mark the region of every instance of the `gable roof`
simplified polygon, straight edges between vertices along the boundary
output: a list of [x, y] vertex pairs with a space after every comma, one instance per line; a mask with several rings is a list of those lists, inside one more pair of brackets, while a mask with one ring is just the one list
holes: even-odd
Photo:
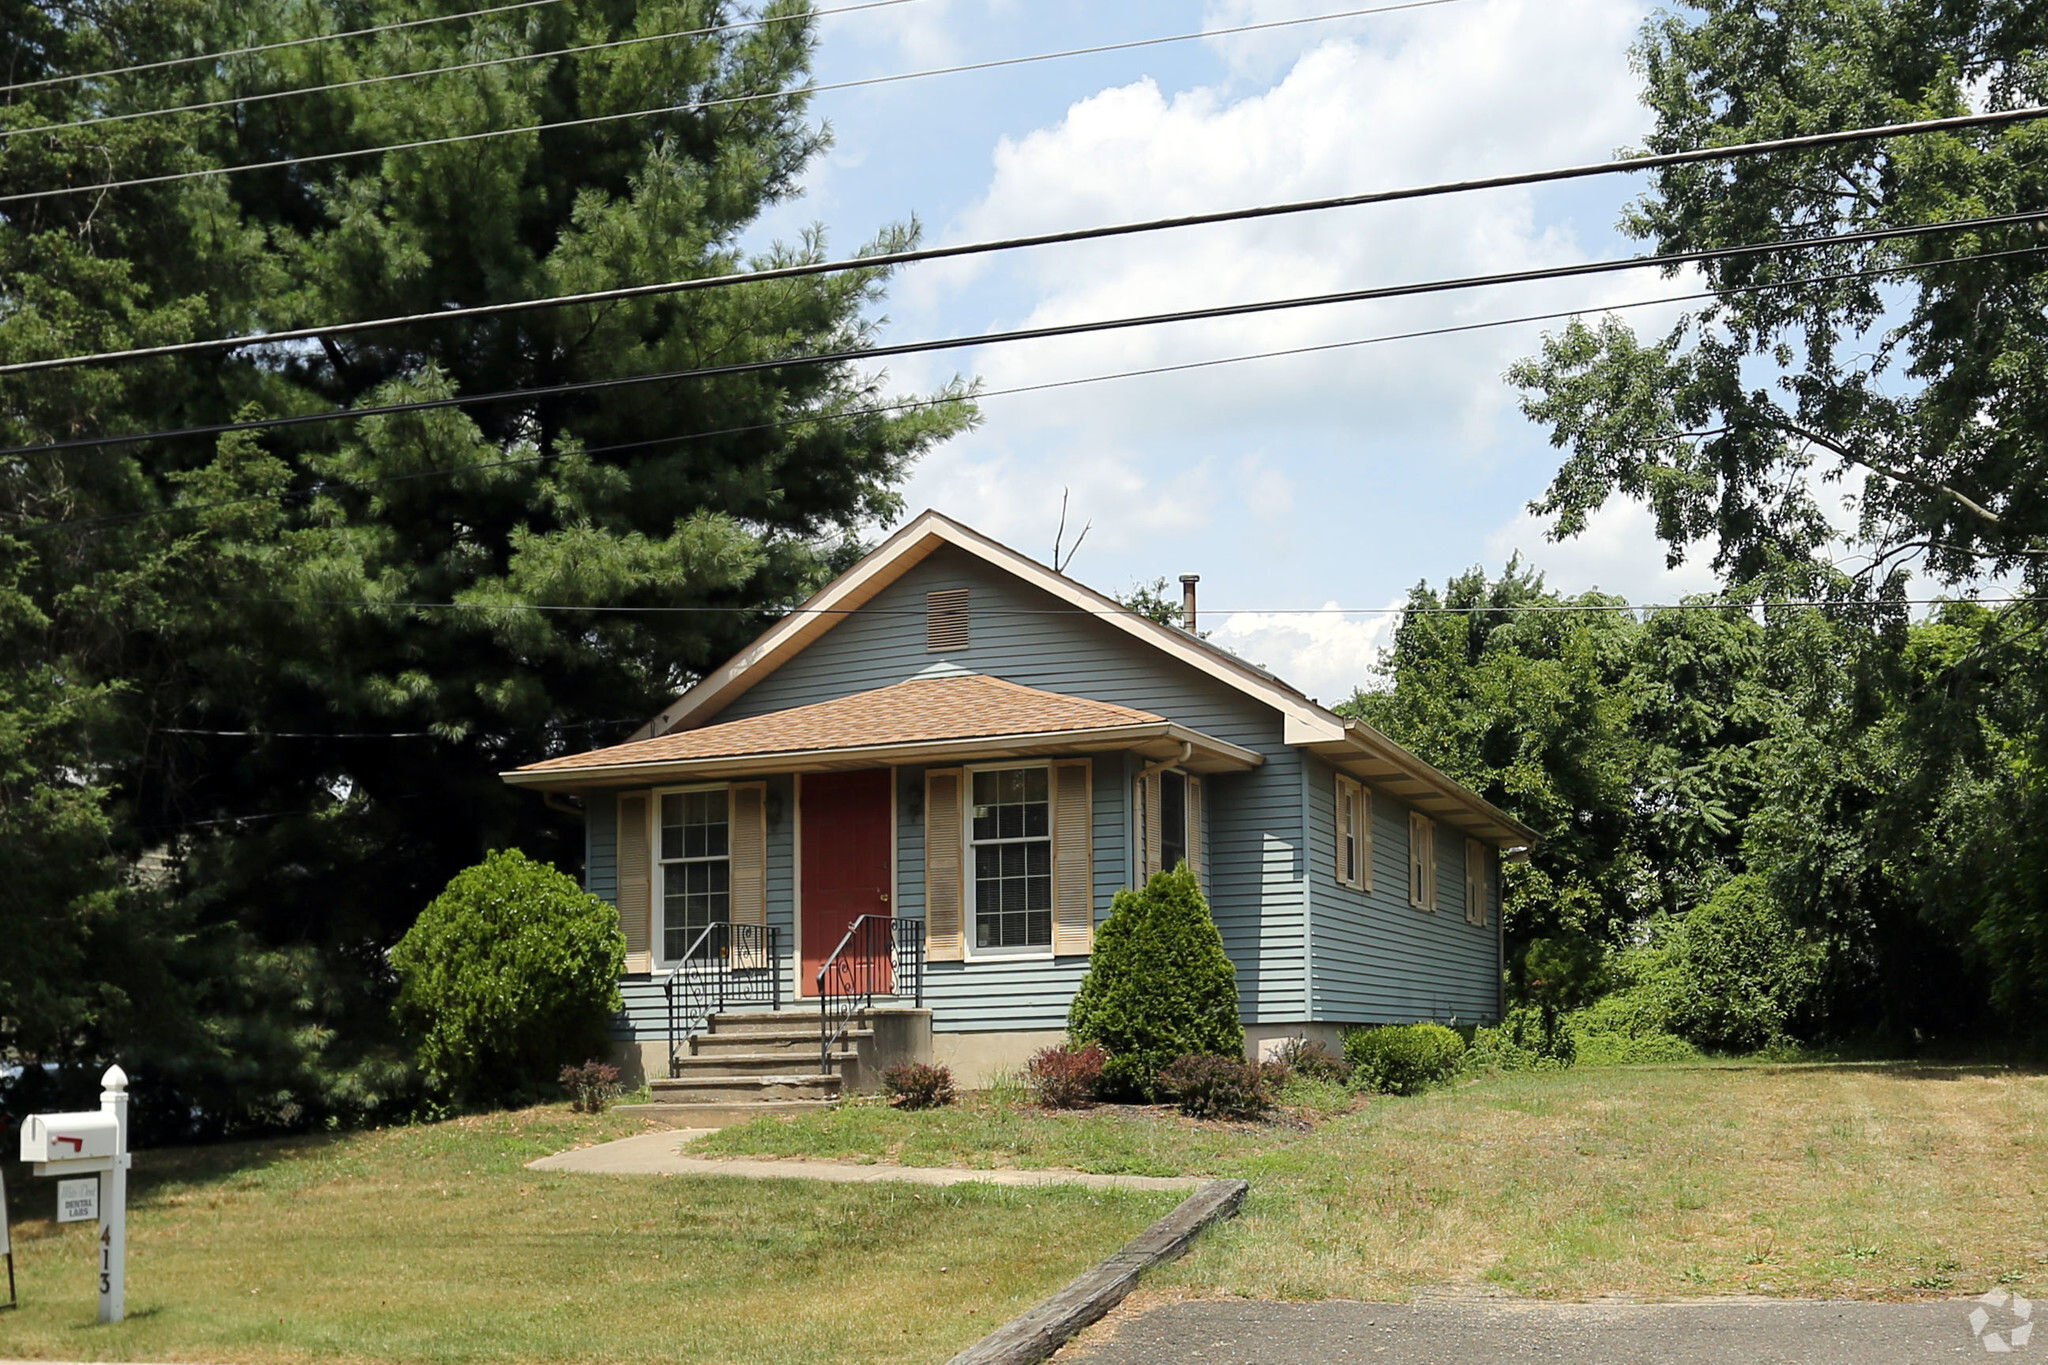
[[1501, 847], [1527, 846], [1535, 833], [1369, 725], [1339, 717], [1281, 679], [1184, 630], [1157, 623], [1077, 581], [933, 510], [926, 510], [676, 700], [632, 737], [638, 741], [704, 726], [724, 708], [932, 554], [947, 546], [961, 550], [1156, 650], [1273, 708], [1282, 715], [1284, 742], [1310, 749], [1338, 766], [1386, 788], [1430, 814]]
[[1110, 747], [1179, 756], [1195, 771], [1235, 771], [1259, 765], [1261, 755], [1135, 708], [1040, 690], [982, 674], [916, 679], [833, 700], [639, 740], [526, 765], [505, 777], [514, 784], [557, 786], [606, 780], [665, 780], [709, 776], [732, 768], [797, 767], [817, 770], [874, 763], [880, 756], [907, 761], [942, 761], [956, 757], [1006, 757], [1044, 750], [1071, 752]]

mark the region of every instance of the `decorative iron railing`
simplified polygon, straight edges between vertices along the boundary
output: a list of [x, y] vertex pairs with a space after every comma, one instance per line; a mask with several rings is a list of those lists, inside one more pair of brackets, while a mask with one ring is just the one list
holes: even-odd
[[678, 1076], [678, 1061], [690, 1038], [704, 1029], [714, 1014], [736, 1005], [766, 1005], [778, 1011], [782, 1003], [783, 959], [780, 927], [715, 921], [704, 928], [666, 976], [664, 984], [668, 1038], [668, 1073], [671, 1078]]
[[920, 919], [865, 914], [857, 918], [815, 976], [820, 1005], [821, 1074], [833, 1074], [834, 1048], [877, 997], [909, 998], [922, 1008], [925, 960], [924, 922]]

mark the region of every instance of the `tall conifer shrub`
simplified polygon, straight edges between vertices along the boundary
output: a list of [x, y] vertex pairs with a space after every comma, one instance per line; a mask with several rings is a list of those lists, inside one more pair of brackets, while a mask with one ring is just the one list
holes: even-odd
[[1118, 892], [1110, 916], [1099, 928], [1088, 971], [1070, 1009], [1069, 1034], [1075, 1044], [1100, 1043], [1110, 1055], [1104, 1070], [1104, 1089], [1112, 1095], [1155, 1097], [1159, 1072], [1186, 1053], [1241, 1057], [1245, 1041], [1239, 1014], [1234, 969], [1193, 872], [1184, 864], [1173, 870], [1154, 874], [1142, 890]]

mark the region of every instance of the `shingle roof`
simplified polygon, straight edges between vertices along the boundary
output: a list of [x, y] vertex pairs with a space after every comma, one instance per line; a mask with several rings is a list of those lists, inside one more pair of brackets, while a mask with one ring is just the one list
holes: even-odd
[[1092, 731], [1163, 722], [1165, 718], [1128, 707], [1034, 689], [992, 677], [975, 675], [908, 681], [842, 698], [525, 765], [518, 772], [555, 772], [633, 764], [864, 748], [887, 745]]

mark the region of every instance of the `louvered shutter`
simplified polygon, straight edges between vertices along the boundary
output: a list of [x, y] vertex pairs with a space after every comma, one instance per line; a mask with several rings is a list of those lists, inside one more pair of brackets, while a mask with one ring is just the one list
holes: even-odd
[[1136, 784], [1135, 798], [1139, 807], [1138, 831], [1141, 845], [1140, 858], [1141, 884], [1159, 871], [1162, 847], [1160, 811], [1160, 785], [1158, 773], [1142, 774]]
[[649, 840], [649, 798], [642, 794], [621, 797], [618, 802], [617, 861], [617, 904], [626, 945], [626, 971], [640, 974], [653, 969], [651, 906], [652, 861]]
[[1191, 775], [1186, 780], [1185, 816], [1187, 825], [1185, 842], [1187, 861], [1197, 880], [1198, 886], [1206, 889], [1202, 833], [1204, 817], [1204, 792], [1202, 780], [1198, 777]]
[[765, 783], [735, 784], [730, 790], [730, 905], [732, 965], [739, 969], [757, 969], [767, 966], [767, 844]]
[[927, 771], [925, 778], [925, 832], [927, 960], [935, 961], [961, 961], [964, 957], [963, 901], [964, 897], [962, 797], [963, 772], [959, 769]]
[[1085, 759], [1052, 764], [1053, 950], [1058, 957], [1091, 953], [1094, 906], [1092, 855], [1092, 762]]
[[1372, 789], [1361, 784], [1358, 788], [1357, 821], [1357, 841], [1359, 865], [1359, 889], [1368, 893], [1373, 890], [1373, 842]]
[[1486, 846], [1477, 840], [1467, 838], [1465, 850], [1465, 917], [1468, 923], [1483, 926], [1486, 922], [1486, 905], [1485, 898], [1487, 881]]

